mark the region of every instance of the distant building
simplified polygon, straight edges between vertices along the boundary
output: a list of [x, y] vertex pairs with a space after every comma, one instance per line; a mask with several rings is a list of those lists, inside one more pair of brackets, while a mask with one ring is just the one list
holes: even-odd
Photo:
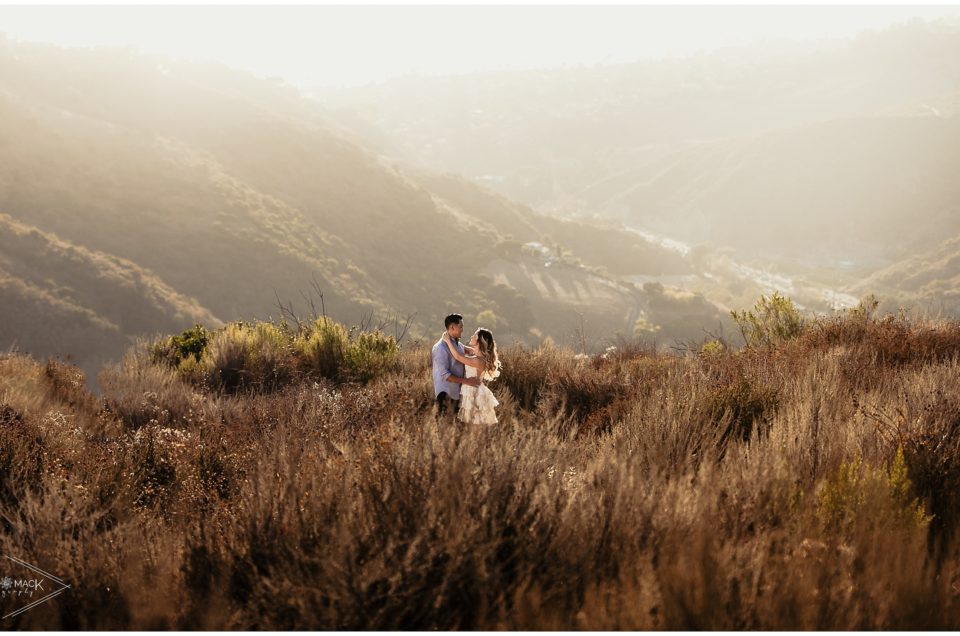
[[522, 249], [521, 247], [523, 253], [527, 253], [535, 255], [546, 256], [551, 256], [551, 250], [539, 242], [528, 242], [523, 244]]

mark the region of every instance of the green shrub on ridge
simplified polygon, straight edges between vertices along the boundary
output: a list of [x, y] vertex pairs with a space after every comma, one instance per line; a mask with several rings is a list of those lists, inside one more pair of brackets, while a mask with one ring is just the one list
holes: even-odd
[[315, 321], [308, 330], [296, 337], [293, 344], [294, 350], [297, 354], [302, 368], [309, 373], [314, 373], [327, 378], [336, 379], [340, 377], [346, 351], [350, 345], [348, 332], [341, 324], [324, 317]]
[[270, 323], [258, 322], [252, 325], [240, 322], [228, 325], [214, 334], [200, 362], [199, 372], [209, 386], [229, 392], [252, 388], [269, 391], [289, 383], [295, 377], [288, 339], [278, 327]]
[[166, 359], [172, 366], [177, 367], [186, 359], [191, 358], [198, 364], [209, 342], [210, 332], [202, 325], [198, 324], [193, 327], [184, 331], [179, 335], [170, 337], [161, 343], [154, 345], [151, 349], [152, 358], [155, 363]]
[[251, 389], [263, 392], [274, 391], [293, 382], [299, 376], [314, 376], [340, 382], [368, 382], [382, 375], [397, 364], [400, 350], [395, 338], [378, 332], [355, 332], [324, 316], [296, 334], [284, 324], [257, 321], [252, 323], [238, 321], [212, 332], [199, 325], [150, 347], [151, 360], [155, 363], [165, 363], [174, 368], [182, 379], [229, 393]]
[[352, 379], [365, 382], [381, 375], [398, 361], [399, 348], [394, 338], [378, 332], [362, 332], [353, 338], [346, 350], [344, 362]]
[[746, 344], [755, 347], [776, 345], [792, 339], [803, 333], [806, 323], [798, 308], [791, 299], [774, 292], [769, 298], [762, 294], [752, 310], [731, 311], [731, 316], [740, 329]]

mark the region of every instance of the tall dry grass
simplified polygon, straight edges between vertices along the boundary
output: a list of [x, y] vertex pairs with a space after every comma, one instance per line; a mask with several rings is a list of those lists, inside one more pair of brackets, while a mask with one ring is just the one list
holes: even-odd
[[810, 325], [797, 337], [773, 346], [677, 356], [636, 348], [578, 361], [566, 349], [505, 349], [503, 376], [492, 385], [502, 402], [499, 426], [470, 428], [433, 418], [428, 349], [408, 346], [384, 373], [367, 383], [347, 382], [263, 356], [257, 364], [269, 382], [250, 374], [241, 385], [200, 381], [139, 349], [101, 377], [103, 398], [90, 397], [74, 368], [13, 355], [0, 358], [0, 549], [65, 578], [73, 588], [42, 606], [5, 621], [10, 629], [949, 629], [960, 628], [956, 485], [960, 484], [960, 324], [849, 316]]

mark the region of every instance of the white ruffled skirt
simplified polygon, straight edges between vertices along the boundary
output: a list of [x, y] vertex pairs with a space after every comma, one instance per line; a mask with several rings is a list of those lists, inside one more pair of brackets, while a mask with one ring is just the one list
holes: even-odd
[[461, 390], [461, 397], [458, 418], [466, 424], [494, 424], [498, 422], [495, 410], [499, 403], [494, 394], [486, 385], [482, 384], [478, 387], [463, 386]]

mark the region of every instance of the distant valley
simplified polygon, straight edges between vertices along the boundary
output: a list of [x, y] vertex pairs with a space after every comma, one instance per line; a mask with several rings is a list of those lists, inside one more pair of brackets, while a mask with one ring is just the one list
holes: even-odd
[[[688, 58], [576, 69], [482, 74], [445, 78], [410, 78], [349, 90], [317, 90], [316, 97], [359, 134], [366, 134], [387, 153], [417, 165], [455, 171], [537, 209], [562, 217], [600, 216], [689, 245], [700, 258], [694, 268], [722, 281], [712, 289], [709, 277], [691, 286], [724, 303], [741, 303], [765, 285], [763, 279], [739, 279], [731, 273], [760, 270], [792, 281], [811, 309], [827, 309], [817, 298], [834, 295], [859, 296], [874, 273], [928, 251], [960, 228], [960, 60], [960, 27], [919, 20], [845, 41], [769, 44], [727, 49]], [[951, 295], [915, 295], [911, 289], [880, 285], [873, 291], [930, 306], [931, 297], [947, 312], [960, 312]]]

